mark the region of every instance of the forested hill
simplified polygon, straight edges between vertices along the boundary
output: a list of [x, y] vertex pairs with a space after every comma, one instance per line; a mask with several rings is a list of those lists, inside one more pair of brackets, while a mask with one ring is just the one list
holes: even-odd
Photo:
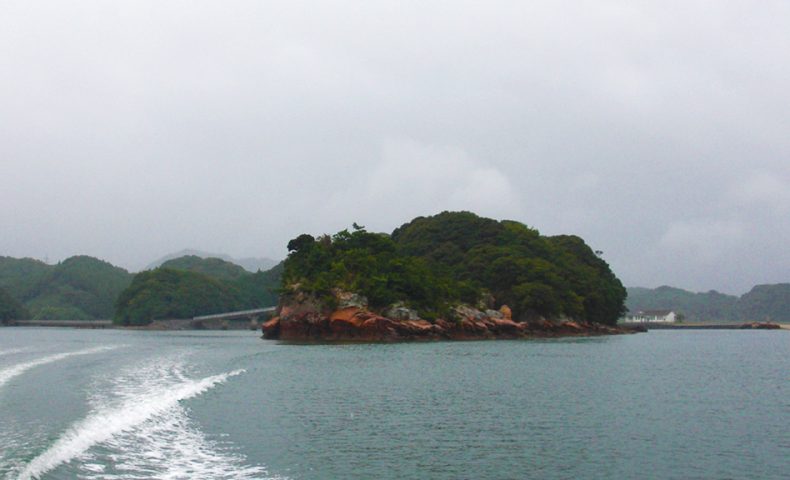
[[172, 259], [163, 263], [160, 268], [165, 268], [200, 273], [216, 279], [225, 280], [236, 280], [250, 274], [243, 267], [216, 257], [203, 258], [195, 255], [189, 255]]
[[120, 292], [130, 284], [132, 277], [127, 271], [95, 258], [86, 256], [74, 256], [55, 265], [48, 265], [37, 260], [0, 257], [0, 288], [4, 288], [8, 294], [25, 306], [34, 319], [106, 319], [112, 317], [114, 302]]
[[239, 266], [251, 273], [255, 273], [259, 271], [266, 271], [272, 269], [278, 262], [269, 258], [263, 257], [257, 257], [235, 258], [228, 255], [216, 253], [211, 253], [194, 249], [185, 249], [178, 252], [169, 254], [147, 265], [143, 270], [152, 270], [164, 265], [168, 261], [179, 258], [195, 256], [201, 258], [217, 258], [222, 260]]
[[790, 283], [768, 285], [757, 285], [749, 292], [740, 297], [724, 294], [714, 291], [703, 293], [696, 293], [677, 288], [664, 286], [653, 289], [634, 287], [629, 287], [626, 305], [631, 312], [642, 310], [674, 310], [682, 314], [687, 322], [723, 322], [761, 321], [770, 320], [780, 322], [790, 322]]
[[113, 318], [115, 322], [124, 325], [145, 325], [159, 319], [190, 318], [194, 316], [272, 306], [276, 304], [282, 269], [282, 263], [265, 272], [250, 273], [239, 267], [219, 259], [202, 259], [198, 257], [184, 257], [167, 262], [162, 267], [137, 274], [129, 288], [120, 293]]
[[737, 306], [738, 314], [742, 320], [757, 321], [771, 320], [777, 322], [790, 322], [790, 283], [780, 283], [782, 284], [760, 285], [756, 286], [749, 292], [743, 295], [739, 300]]
[[35, 291], [41, 281], [54, 267], [39, 260], [28, 258], [16, 258], [0, 256], [0, 288], [5, 289], [7, 293], [19, 301], [23, 301]]
[[187, 256], [168, 260], [163, 268], [134, 275], [107, 262], [89, 256], [74, 256], [52, 266], [31, 258], [0, 257], [0, 314], [3, 320], [19, 320], [27, 318], [53, 320], [87, 320], [123, 318], [126, 323], [147, 323], [154, 318], [171, 318], [250, 308], [271, 306], [276, 304], [282, 269], [281, 264], [267, 271], [249, 272], [240, 266], [217, 258], [202, 258], [195, 256]]
[[23, 320], [29, 318], [29, 314], [22, 304], [5, 291], [4, 289], [0, 288], [0, 323], [5, 323], [12, 320]]
[[493, 308], [508, 304], [517, 320], [527, 320], [541, 316], [549, 318], [564, 316], [613, 325], [624, 310], [625, 289], [606, 264], [581, 238], [573, 236], [544, 237], [537, 231], [515, 221], [499, 221], [481, 217], [469, 212], [444, 212], [430, 217], [419, 217], [398, 228], [390, 235], [367, 232], [364, 228], [355, 225], [353, 230], [317, 238], [304, 234], [291, 241], [283, 278], [285, 288], [296, 286], [327, 299], [332, 288], [338, 288], [362, 294], [368, 298], [372, 307], [383, 308], [400, 301], [417, 310], [423, 318], [432, 319], [446, 315], [454, 304], [465, 303]]

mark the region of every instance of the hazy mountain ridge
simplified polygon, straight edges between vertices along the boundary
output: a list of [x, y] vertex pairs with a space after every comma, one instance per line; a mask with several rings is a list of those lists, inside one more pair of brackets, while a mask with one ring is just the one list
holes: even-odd
[[241, 266], [226, 260], [214, 257], [204, 258], [194, 255], [189, 255], [172, 259], [163, 263], [159, 268], [166, 268], [203, 274], [213, 278], [225, 280], [235, 280], [245, 276], [253, 274]]
[[150, 270], [158, 267], [171, 260], [184, 257], [193, 256], [205, 259], [208, 258], [216, 258], [240, 266], [249, 272], [254, 273], [258, 271], [266, 271], [277, 265], [277, 261], [264, 257], [259, 258], [253, 257], [248, 257], [237, 259], [225, 254], [211, 253], [194, 249], [185, 249], [164, 256], [146, 266], [144, 270]]
[[683, 314], [686, 322], [715, 322], [763, 321], [768, 320], [782, 322], [790, 322], [790, 283], [758, 285], [742, 296], [729, 295], [714, 291], [696, 293], [675, 287], [663, 286], [653, 289], [638, 287], [629, 287], [625, 306], [632, 312], [643, 310], [670, 309]]

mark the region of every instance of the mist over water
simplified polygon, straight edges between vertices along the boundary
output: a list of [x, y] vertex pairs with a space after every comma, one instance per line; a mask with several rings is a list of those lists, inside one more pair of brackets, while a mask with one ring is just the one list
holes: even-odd
[[789, 449], [786, 428], [790, 407], [786, 372], [790, 370], [790, 345], [786, 332], [728, 331], [684, 332], [667, 331], [636, 335], [578, 339], [370, 345], [292, 345], [261, 341], [253, 332], [138, 332], [16, 328], [0, 330], [0, 425], [0, 479], [166, 479], [509, 478], [640, 478], [648, 471], [653, 478], [785, 478]]

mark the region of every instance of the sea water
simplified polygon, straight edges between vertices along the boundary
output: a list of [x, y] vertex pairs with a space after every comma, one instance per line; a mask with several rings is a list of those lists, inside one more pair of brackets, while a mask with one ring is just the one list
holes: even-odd
[[790, 331], [657, 331], [644, 334], [573, 339], [377, 344], [297, 345], [261, 340], [256, 332], [159, 332], [41, 328], [0, 328], [0, 479], [87, 479], [577, 479], [785, 479], [790, 477]]

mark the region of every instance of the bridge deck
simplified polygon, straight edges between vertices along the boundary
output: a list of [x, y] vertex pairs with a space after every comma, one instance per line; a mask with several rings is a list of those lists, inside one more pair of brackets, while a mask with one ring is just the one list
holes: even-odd
[[193, 317], [193, 320], [199, 321], [212, 320], [227, 320], [239, 318], [248, 318], [274, 312], [277, 307], [266, 307], [268, 308], [254, 309], [241, 311], [229, 312]]

